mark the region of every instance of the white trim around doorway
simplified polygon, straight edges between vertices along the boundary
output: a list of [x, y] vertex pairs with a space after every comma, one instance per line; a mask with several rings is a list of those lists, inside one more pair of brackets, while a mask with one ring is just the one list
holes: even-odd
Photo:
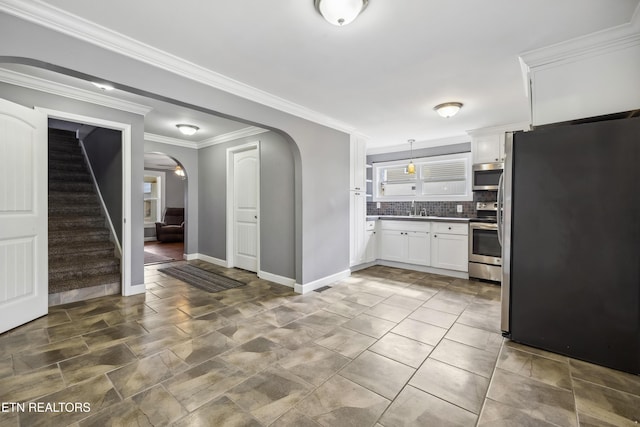
[[122, 135], [123, 201], [123, 225], [121, 269], [122, 289], [122, 296], [129, 296], [146, 292], [145, 284], [132, 284], [131, 274], [132, 252], [131, 245], [132, 237], [131, 219], [132, 215], [131, 210], [131, 188], [132, 184], [131, 169], [131, 149], [132, 145], [131, 136], [131, 124], [110, 121], [98, 118], [44, 108], [36, 107], [37, 110], [43, 112], [49, 118], [61, 119], [120, 131]]

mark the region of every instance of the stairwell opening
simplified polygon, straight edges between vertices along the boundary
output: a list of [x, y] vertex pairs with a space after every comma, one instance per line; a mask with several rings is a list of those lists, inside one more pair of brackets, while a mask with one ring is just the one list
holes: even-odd
[[121, 273], [122, 205], [122, 155], [121, 132], [50, 118], [48, 134], [48, 154], [49, 160], [48, 175], [49, 301], [50, 306], [78, 301], [121, 292]]

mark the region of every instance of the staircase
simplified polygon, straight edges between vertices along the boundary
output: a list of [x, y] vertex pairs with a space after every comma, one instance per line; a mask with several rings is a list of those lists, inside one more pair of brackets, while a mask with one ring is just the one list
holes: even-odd
[[106, 226], [99, 200], [78, 141], [73, 132], [53, 129], [49, 129], [49, 146], [48, 150], [49, 166], [48, 222], [49, 230], [49, 295], [84, 288], [120, 283], [120, 261], [115, 256], [114, 245], [110, 240], [110, 231]]

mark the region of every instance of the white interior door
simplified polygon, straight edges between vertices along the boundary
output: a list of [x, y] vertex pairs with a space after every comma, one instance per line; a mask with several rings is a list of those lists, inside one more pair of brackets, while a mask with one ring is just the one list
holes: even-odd
[[259, 163], [257, 146], [247, 150], [233, 153], [233, 194], [234, 240], [233, 244], [234, 250], [234, 260], [233, 265], [250, 271], [257, 272], [258, 266], [258, 211], [259, 189]]
[[43, 113], [0, 99], [0, 158], [2, 162], [0, 169], [0, 332], [4, 332], [44, 315], [48, 312], [47, 195], [47, 116]]

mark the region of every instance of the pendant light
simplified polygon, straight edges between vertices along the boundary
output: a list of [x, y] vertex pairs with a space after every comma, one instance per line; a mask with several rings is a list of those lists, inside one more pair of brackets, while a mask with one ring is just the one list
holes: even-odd
[[186, 175], [184, 169], [179, 165], [178, 164], [175, 168], [174, 173], [182, 179], [186, 179]]
[[407, 166], [406, 171], [407, 169], [407, 174], [411, 174], [411, 175], [415, 174], [415, 166], [412, 160], [413, 160], [412, 148], [415, 141], [414, 139], [409, 139], [408, 141], [410, 144], [410, 160], [408, 165]]

